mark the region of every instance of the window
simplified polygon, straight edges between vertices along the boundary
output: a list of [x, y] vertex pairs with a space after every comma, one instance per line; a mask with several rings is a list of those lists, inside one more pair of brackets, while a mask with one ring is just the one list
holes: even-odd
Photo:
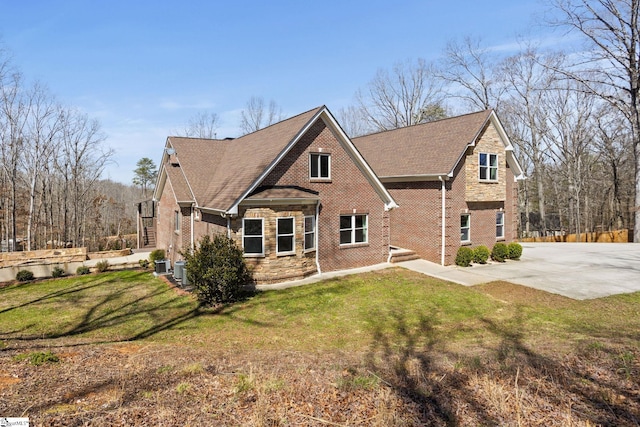
[[243, 242], [244, 254], [256, 256], [264, 254], [263, 218], [243, 218]]
[[342, 245], [358, 243], [365, 243], [368, 241], [367, 230], [367, 215], [340, 215], [340, 244]]
[[276, 233], [276, 253], [279, 255], [295, 254], [295, 221], [293, 217], [287, 217], [285, 218], [277, 218]]
[[486, 181], [498, 181], [498, 154], [479, 153], [479, 179]]
[[315, 250], [315, 216], [305, 216], [304, 221], [304, 250], [306, 251]]
[[461, 242], [470, 242], [470, 215], [468, 214], [462, 214], [461, 217]]
[[310, 154], [310, 178], [315, 179], [330, 179], [330, 154]]
[[496, 238], [504, 238], [504, 212], [496, 212]]
[[174, 230], [175, 232], [179, 232], [180, 230], [180, 213], [179, 211], [175, 211], [174, 214]]

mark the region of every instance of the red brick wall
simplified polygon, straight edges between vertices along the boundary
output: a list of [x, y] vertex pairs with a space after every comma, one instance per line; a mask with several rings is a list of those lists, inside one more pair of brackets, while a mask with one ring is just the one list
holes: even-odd
[[183, 239], [182, 241], [183, 228], [177, 234], [174, 229], [174, 213], [180, 209], [177, 205], [171, 184], [169, 180], [167, 180], [157, 206], [156, 216], [157, 226], [157, 235], [156, 248], [163, 249], [167, 252], [168, 258], [174, 261], [177, 259], [176, 255], [182, 248]]
[[[384, 210], [384, 204], [367, 179], [358, 168], [332, 132], [322, 120], [318, 120], [266, 178], [261, 185], [298, 186], [318, 192], [321, 202], [320, 212], [317, 224], [317, 230], [319, 238], [319, 258], [322, 271], [329, 271], [370, 265], [387, 261], [388, 254], [388, 216]], [[352, 213], [355, 209], [357, 213], [368, 213], [368, 243], [363, 245], [339, 246], [339, 219], [341, 214]], [[309, 180], [309, 153], [331, 153], [331, 181]]]
[[390, 227], [391, 245], [413, 250], [423, 258], [435, 262], [440, 262], [441, 239], [441, 181], [423, 181], [421, 182], [390, 183], [385, 184], [387, 188], [399, 206], [390, 212], [391, 223]]
[[[467, 169], [463, 159], [454, 172], [454, 176], [446, 184], [445, 202], [446, 206], [445, 253], [445, 265], [453, 264], [460, 244], [460, 216], [464, 213], [470, 213], [470, 243], [464, 244], [473, 247], [484, 245], [491, 249], [496, 242], [496, 213], [502, 209], [505, 213], [505, 238], [499, 240], [507, 242], [514, 240], [517, 236], [517, 188], [512, 171], [507, 166], [501, 184], [486, 184], [506, 186], [506, 201], [495, 201], [477, 202], [467, 201]], [[441, 263], [441, 181], [425, 181], [423, 182], [385, 183], [386, 187], [399, 205], [397, 209], [391, 212], [391, 244], [414, 251], [423, 258], [436, 263]], [[471, 147], [467, 156], [478, 156]], [[506, 164], [506, 157], [502, 151], [500, 158]]]

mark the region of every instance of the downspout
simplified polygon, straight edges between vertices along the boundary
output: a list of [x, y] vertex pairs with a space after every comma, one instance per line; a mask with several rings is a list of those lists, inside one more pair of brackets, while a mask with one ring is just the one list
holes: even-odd
[[445, 236], [446, 226], [446, 200], [445, 196], [446, 190], [446, 185], [443, 176], [438, 177], [441, 182], [441, 213], [442, 217], [441, 226], [441, 265], [444, 266], [445, 264], [445, 254], [446, 240]]
[[140, 230], [141, 214], [140, 209], [141, 211], [141, 206], [139, 203], [137, 206], [136, 212], [137, 210], [136, 219], [136, 225], [137, 245], [137, 249], [140, 249]]
[[194, 249], [195, 247], [194, 225], [195, 208], [193, 203], [191, 207], [190, 229], [190, 241], [191, 249]]
[[315, 259], [317, 269], [317, 273], [320, 275], [322, 274], [319, 259], [319, 215], [320, 201], [318, 201], [316, 205], [315, 226], [315, 246], [316, 250]]
[[230, 240], [231, 236], [231, 220], [230, 216], [226, 216], [227, 222], [227, 236]]

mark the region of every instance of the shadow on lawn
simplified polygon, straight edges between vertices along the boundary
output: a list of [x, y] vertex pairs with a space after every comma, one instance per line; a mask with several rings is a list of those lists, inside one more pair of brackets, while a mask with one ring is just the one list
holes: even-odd
[[[632, 354], [627, 352], [620, 356], [615, 349], [598, 346], [595, 353], [582, 351], [578, 348], [568, 356], [542, 354], [527, 345], [523, 331], [526, 322], [519, 308], [511, 318], [500, 320], [479, 318], [489, 337], [483, 357], [445, 350], [446, 334], [437, 329], [437, 313], [423, 314], [416, 323], [407, 324], [408, 315], [400, 309], [395, 310], [374, 332], [367, 359], [367, 367], [411, 407], [417, 408], [420, 424], [456, 426], [470, 420], [477, 425], [501, 425], [518, 421], [518, 425], [546, 425], [567, 418], [570, 425], [585, 423], [592, 425], [638, 426], [640, 417], [640, 398], [637, 368], [631, 367]], [[489, 396], [497, 391], [501, 392], [503, 407]], [[456, 367], [448, 369], [442, 360], [455, 361]], [[626, 356], [627, 370], [620, 370]]]
[[[91, 303], [81, 302], [76, 303], [84, 305], [82, 313], [78, 317], [78, 321], [63, 330], [55, 325], [47, 332], [35, 334], [29, 330], [37, 325], [33, 322], [13, 331], [0, 331], [0, 338], [15, 341], [27, 342], [31, 341], [36, 342], [33, 347], [40, 347], [39, 342], [44, 339], [51, 340], [75, 337], [98, 332], [97, 339], [88, 338], [87, 342], [71, 344], [63, 342], [53, 345], [47, 342], [47, 347], [63, 347], [90, 344], [124, 342], [144, 339], [166, 330], [176, 327], [190, 320], [201, 316], [222, 315], [237, 321], [246, 321], [233, 315], [240, 309], [238, 305], [221, 305], [212, 308], [204, 307], [188, 297], [178, 295], [170, 288], [163, 284], [155, 287], [145, 287], [144, 293], [137, 295], [133, 287], [123, 286], [123, 282], [137, 284], [136, 280], [102, 280], [98, 275], [95, 280], [76, 284], [8, 308], [0, 312], [0, 316], [7, 312], [54, 301], [67, 299], [72, 295], [80, 295], [79, 300], [88, 296], [81, 293], [91, 291], [95, 288], [113, 286], [112, 291], [88, 295], [92, 298]], [[101, 339], [99, 335], [108, 336], [118, 334], [112, 339]], [[134, 279], [144, 275], [149, 273], [134, 274]], [[10, 347], [3, 347], [0, 351], [8, 351]], [[255, 325], [260, 322], [245, 320]]]

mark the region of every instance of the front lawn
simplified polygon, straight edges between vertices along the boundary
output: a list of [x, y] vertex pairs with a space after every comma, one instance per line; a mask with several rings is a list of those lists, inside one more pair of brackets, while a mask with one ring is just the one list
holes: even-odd
[[[640, 293], [587, 301], [574, 300], [502, 282], [467, 288], [396, 268], [279, 291], [263, 292], [234, 305], [201, 309], [193, 297], [180, 294], [147, 271], [113, 272], [0, 287], [0, 416], [29, 416], [39, 426], [63, 421], [73, 425], [128, 425], [165, 423], [169, 425], [421, 425], [634, 425], [640, 418]], [[48, 353], [60, 359], [35, 365], [30, 360], [45, 360]]]

